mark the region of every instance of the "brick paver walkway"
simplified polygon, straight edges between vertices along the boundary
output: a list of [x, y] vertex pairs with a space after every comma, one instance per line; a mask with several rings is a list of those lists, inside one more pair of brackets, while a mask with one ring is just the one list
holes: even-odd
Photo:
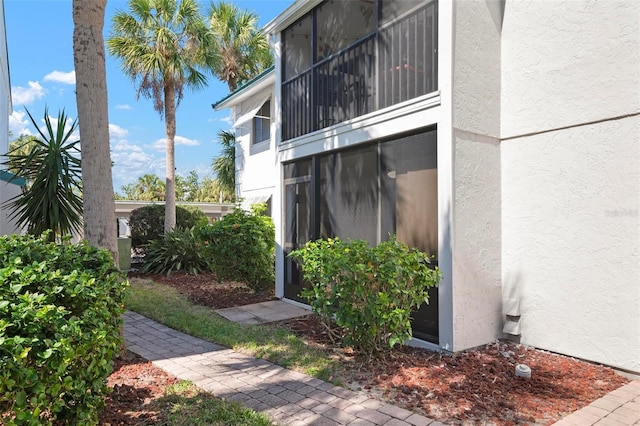
[[124, 315], [124, 334], [127, 348], [180, 379], [189, 380], [199, 387], [219, 397], [238, 402], [264, 413], [280, 425], [317, 425], [321, 426], [342, 425], [380, 425], [395, 426], [426, 425], [437, 426], [441, 423], [401, 408], [384, 403], [366, 396], [284, 368], [265, 361], [240, 354], [230, 349], [191, 336], [167, 327], [136, 313], [128, 312]]
[[[199, 339], [167, 327], [136, 313], [128, 312], [124, 315], [124, 332], [127, 348], [180, 379], [189, 380], [199, 387], [219, 397], [235, 401], [264, 413], [281, 425], [316, 425], [320, 426], [341, 425], [382, 425], [393, 426], [426, 425], [437, 426], [441, 423], [401, 408], [372, 399], [363, 394], [348, 390], [282, 367], [238, 353], [228, 348]], [[580, 426], [587, 425], [610, 426], [640, 426], [640, 381], [633, 381], [556, 423], [561, 426]]]

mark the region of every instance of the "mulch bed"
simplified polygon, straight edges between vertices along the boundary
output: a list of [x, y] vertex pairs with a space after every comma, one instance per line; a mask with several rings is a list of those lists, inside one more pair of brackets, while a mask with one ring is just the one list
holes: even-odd
[[[345, 377], [341, 378], [347, 387], [390, 401], [394, 404], [449, 424], [515, 425], [520, 424], [551, 424], [628, 382], [625, 378], [615, 373], [612, 369], [506, 341], [500, 341], [454, 355], [447, 355], [415, 348], [401, 347], [374, 361], [360, 357], [347, 348], [336, 347], [316, 317], [310, 316], [281, 322], [273, 325], [287, 328], [311, 344], [329, 350], [333, 356], [338, 356], [345, 366]], [[100, 424], [162, 424], [162, 419], [152, 417], [157, 414], [145, 411], [149, 406], [149, 400], [156, 398], [173, 379], [142, 360], [133, 357], [133, 361], [121, 360], [117, 372], [119, 379], [110, 378], [119, 391], [112, 393]], [[174, 287], [194, 302], [215, 308], [221, 308], [275, 299], [272, 293], [257, 294], [239, 283], [217, 283], [214, 276], [208, 274], [195, 277], [177, 273], [168, 276], [142, 276]], [[526, 364], [533, 370], [531, 379], [516, 378], [514, 373], [516, 364]], [[120, 398], [125, 401], [123, 406], [118, 406]], [[124, 413], [120, 418], [113, 413]]]

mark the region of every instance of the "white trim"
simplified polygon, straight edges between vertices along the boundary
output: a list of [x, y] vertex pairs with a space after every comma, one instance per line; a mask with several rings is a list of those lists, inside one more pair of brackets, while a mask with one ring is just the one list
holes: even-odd
[[439, 1], [438, 20], [439, 33], [438, 38], [438, 85], [442, 94], [440, 98], [441, 106], [440, 118], [437, 124], [438, 211], [438, 266], [442, 273], [442, 277], [438, 287], [439, 343], [440, 348], [446, 351], [455, 351], [454, 338], [453, 285], [452, 277], [453, 269], [453, 232], [454, 220], [453, 203], [454, 199], [453, 164], [454, 149], [453, 144], [453, 96], [452, 92], [453, 70], [453, 3]]
[[255, 117], [257, 113], [267, 101], [271, 98], [271, 93], [260, 98], [252, 104], [248, 111], [243, 113], [238, 117], [236, 119], [232, 127], [233, 129], [238, 128], [247, 123], [251, 121]]
[[273, 70], [247, 86], [239, 89], [227, 98], [215, 105], [215, 110], [218, 111], [232, 107], [254, 96], [255, 93], [267, 88], [272, 88], [275, 83], [275, 70]]
[[282, 31], [302, 17], [323, 1], [324, 0], [297, 0], [293, 3], [275, 18], [266, 24], [263, 28], [264, 34], [275, 34]]

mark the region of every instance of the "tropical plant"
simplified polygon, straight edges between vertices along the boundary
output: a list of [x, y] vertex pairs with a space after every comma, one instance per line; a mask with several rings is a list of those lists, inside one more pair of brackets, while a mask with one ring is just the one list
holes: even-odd
[[213, 69], [215, 75], [222, 81], [226, 82], [230, 92], [236, 91], [237, 86], [254, 77], [273, 64], [273, 60], [265, 34], [256, 27], [258, 16], [250, 11], [241, 11], [233, 4], [222, 1], [216, 4], [212, 4], [209, 13], [209, 30], [214, 39], [213, 48], [221, 60], [216, 63]]
[[128, 200], [147, 201], [163, 201], [165, 193], [165, 184], [156, 174], [146, 174], [139, 177], [136, 183], [127, 184], [121, 187], [123, 194], [123, 198]]
[[76, 83], [75, 87], [80, 136], [82, 141], [82, 159], [84, 236], [90, 244], [108, 249], [118, 262], [117, 236], [109, 140], [106, 75], [103, 33], [106, 0], [72, 0], [74, 29], [73, 35], [74, 67], [76, 74]]
[[319, 315], [330, 332], [339, 337], [338, 328], [344, 329], [344, 343], [371, 355], [390, 348], [411, 338], [410, 316], [412, 312], [428, 300], [428, 289], [437, 285], [440, 278], [440, 271], [435, 267], [431, 267], [428, 255], [415, 249], [409, 248], [394, 237], [371, 248], [366, 240], [343, 241], [338, 238], [308, 242], [304, 247], [292, 252], [290, 256], [300, 263], [305, 281], [310, 283], [310, 288], [304, 289], [301, 295], [310, 302], [312, 310]]
[[234, 134], [228, 131], [220, 131], [218, 134], [218, 141], [222, 147], [220, 155], [213, 160], [212, 167], [217, 176], [217, 180], [220, 188], [224, 193], [233, 197], [235, 193], [235, 167], [236, 139]]
[[[165, 212], [165, 206], [161, 204], [154, 204], [142, 207], [132, 211], [129, 220], [132, 242], [132, 247], [139, 248], [149, 244], [151, 241], [161, 239], [164, 234], [163, 229], [163, 219]], [[201, 210], [196, 207], [190, 206], [189, 207], [177, 206], [176, 210], [177, 222], [177, 228], [190, 228], [196, 226], [206, 225], [208, 221], [207, 217]]]
[[[28, 155], [37, 145], [36, 138], [32, 135], [28, 135], [24, 134], [19, 137], [13, 141], [9, 142], [9, 151], [13, 153], [16, 156], [21, 156]], [[20, 167], [16, 164], [12, 164], [13, 159], [9, 159], [8, 164], [7, 170], [16, 175]]]
[[47, 230], [51, 231], [48, 238], [53, 241], [60, 237], [80, 230], [82, 225], [81, 167], [80, 152], [78, 148], [79, 140], [70, 140], [78, 126], [75, 120], [68, 126], [69, 118], [63, 110], [58, 113], [55, 129], [46, 107], [44, 117], [44, 129], [39, 128], [30, 111], [26, 111], [33, 126], [37, 129], [40, 136], [32, 139], [33, 146], [29, 152], [21, 152], [20, 146], [6, 154], [6, 159], [2, 164], [7, 167], [12, 167], [17, 175], [23, 177], [29, 182], [29, 186], [25, 191], [10, 199], [1, 207], [11, 209], [10, 217], [20, 227], [26, 227], [30, 234], [39, 235]]
[[152, 240], [145, 251], [145, 262], [142, 269], [142, 273], [149, 273], [156, 274], [165, 273], [169, 276], [172, 271], [183, 271], [189, 274], [194, 275], [211, 270], [210, 264], [210, 260], [203, 249], [205, 244], [199, 237], [195, 235], [193, 228], [186, 229], [176, 228], [176, 229], [164, 235], [163, 238]]
[[110, 54], [120, 59], [123, 71], [131, 78], [138, 87], [138, 94], [153, 100], [155, 109], [165, 120], [166, 142], [166, 207], [164, 228], [166, 233], [176, 226], [175, 159], [176, 109], [183, 95], [184, 88], [200, 89], [207, 85], [204, 72], [212, 69], [217, 58], [214, 50], [209, 47], [211, 38], [198, 8], [198, 3], [194, 0], [129, 0], [129, 12], [117, 12], [113, 19], [113, 33], [106, 42]]

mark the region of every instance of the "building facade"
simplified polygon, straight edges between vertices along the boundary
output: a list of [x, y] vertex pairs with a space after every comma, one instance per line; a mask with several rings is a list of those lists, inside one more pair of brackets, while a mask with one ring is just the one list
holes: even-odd
[[[363, 239], [375, 244], [395, 233], [401, 241], [434, 255], [443, 277], [439, 287], [413, 317], [414, 343], [447, 351], [459, 351], [507, 336], [536, 347], [640, 372], [640, 58], [640, 2], [557, 1], [553, 2], [382, 0], [327, 1], [296, 1], [266, 26], [276, 57], [271, 108], [271, 141], [261, 167], [253, 166], [239, 153], [238, 173], [247, 173], [247, 167], [273, 172], [272, 213], [277, 231], [276, 294], [300, 304], [301, 276], [286, 254], [310, 240], [334, 236]], [[252, 97], [250, 85], [232, 96]]]

